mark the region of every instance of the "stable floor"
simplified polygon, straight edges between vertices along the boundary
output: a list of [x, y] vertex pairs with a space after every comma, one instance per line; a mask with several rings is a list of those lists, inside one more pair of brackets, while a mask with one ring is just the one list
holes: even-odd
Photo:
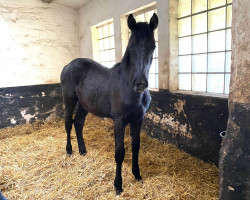
[[[36, 122], [31, 125], [22, 125], [12, 128], [0, 129], [0, 189], [4, 196], [10, 200], [15, 199], [68, 199], [72, 200], [79, 199], [116, 199], [113, 183], [115, 172], [113, 125], [112, 120], [95, 118], [93, 115], [88, 115], [86, 119], [85, 126], [83, 132], [88, 153], [86, 156], [79, 156], [75, 133], [72, 133], [72, 139], [73, 153], [71, 157], [68, 157], [65, 150], [66, 140], [66, 134], [64, 128], [64, 122], [60, 119], [48, 122]], [[218, 169], [213, 165], [197, 159], [169, 144], [164, 144], [157, 140], [151, 138], [142, 131], [141, 138], [141, 146], [139, 160], [143, 182], [136, 182], [131, 171], [131, 149], [130, 144], [129, 129], [126, 129], [125, 144], [126, 154], [122, 172], [123, 180], [123, 192], [118, 199], [137, 199], [198, 200], [207, 200], [218, 199]]]

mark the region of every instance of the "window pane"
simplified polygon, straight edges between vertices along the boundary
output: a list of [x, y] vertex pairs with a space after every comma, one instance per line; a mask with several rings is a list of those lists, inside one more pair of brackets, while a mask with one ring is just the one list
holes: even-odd
[[179, 83], [179, 89], [182, 90], [191, 90], [191, 74], [179, 74], [179, 81], [178, 79]]
[[192, 58], [192, 71], [195, 72], [207, 72], [207, 54], [200, 54], [198, 55], [193, 55]]
[[98, 54], [100, 55], [100, 59], [101, 63], [103, 61], [105, 61], [105, 55], [104, 51], [102, 51]]
[[232, 3], [232, 0], [227, 0], [227, 3]]
[[225, 30], [221, 31], [210, 32], [208, 35], [208, 51], [211, 52], [217, 51], [221, 51], [225, 50]]
[[230, 78], [230, 74], [226, 74], [225, 77], [225, 94], [229, 94]]
[[227, 27], [231, 27], [232, 19], [232, 6], [230, 5], [231, 6], [227, 6]]
[[110, 61], [110, 51], [108, 50], [103, 52], [105, 52], [105, 61]]
[[178, 17], [181, 17], [186, 16], [191, 14], [191, 0], [179, 0], [178, 5]]
[[207, 9], [207, 0], [192, 0], [192, 13], [195, 13], [203, 11]]
[[203, 53], [207, 52], [207, 34], [203, 34], [199, 35], [193, 36], [192, 35], [193, 39], [192, 53]]
[[149, 74], [149, 81], [148, 79], [149, 83], [149, 88], [155, 88], [156, 84], [155, 85], [156, 82], [155, 77], [156, 79], [155, 74]]
[[135, 17], [137, 22], [144, 22], [145, 21], [144, 14], [139, 14], [141, 15], [138, 15]]
[[158, 28], [156, 28], [154, 32], [155, 41], [158, 41]]
[[104, 41], [104, 49], [109, 49], [109, 38], [105, 38]]
[[115, 35], [114, 34], [114, 30], [113, 23], [112, 23], [108, 25], [109, 31], [109, 36]]
[[109, 40], [110, 48], [114, 48], [114, 36], [113, 36], [109, 38]]
[[212, 53], [208, 54], [208, 72], [224, 72], [224, 67], [225, 53], [223, 52], [221, 53]]
[[189, 18], [183, 18], [185, 19], [178, 20], [178, 35], [179, 37], [189, 35], [191, 35], [191, 17], [187, 17]]
[[225, 71], [227, 72], [231, 72], [231, 52], [226, 52], [226, 67]]
[[191, 54], [191, 37], [186, 37], [184, 38], [179, 38], [179, 53], [180, 55], [187, 54]]
[[103, 38], [102, 27], [98, 28], [98, 39], [99, 39]]
[[158, 59], [155, 59], [156, 65], [156, 73], [159, 73], [158, 68]]
[[108, 25], [107, 25], [103, 27], [103, 35], [104, 37], [108, 37]]
[[189, 56], [179, 56], [179, 72], [191, 72], [191, 55], [187, 55]]
[[156, 83], [155, 88], [159, 88], [158, 75], [159, 74], [155, 74]]
[[155, 64], [155, 59], [153, 59], [152, 62], [149, 73], [152, 73], [150, 74], [155, 73], [156, 73], [155, 69], [156, 63]]
[[225, 28], [225, 7], [223, 8], [217, 9], [209, 12], [208, 15], [209, 18], [208, 19], [209, 22], [208, 27], [209, 31]]
[[227, 0], [208, 0], [208, 7], [209, 9], [217, 7], [224, 5], [225, 5], [226, 1]]
[[206, 74], [193, 74], [192, 77], [192, 90], [195, 91], [206, 91]]
[[196, 34], [206, 32], [207, 30], [207, 13], [203, 13], [203, 14], [196, 15], [192, 17], [192, 34]]
[[227, 40], [226, 45], [226, 50], [231, 50], [231, 29], [227, 29], [226, 32], [226, 42]]
[[103, 50], [104, 48], [103, 39], [99, 40], [99, 50]]
[[115, 50], [113, 49], [111, 50], [110, 51], [110, 59], [111, 61], [115, 61]]
[[154, 13], [154, 10], [152, 10], [145, 13], [145, 20], [146, 22], [150, 22], [150, 20]]
[[224, 74], [208, 74], [207, 88], [207, 92], [219, 93], [223, 93], [224, 79]]

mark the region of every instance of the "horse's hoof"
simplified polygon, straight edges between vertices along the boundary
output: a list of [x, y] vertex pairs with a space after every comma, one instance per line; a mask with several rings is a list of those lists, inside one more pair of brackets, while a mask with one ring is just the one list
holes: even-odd
[[123, 191], [122, 188], [116, 188], [116, 194], [118, 198]]
[[66, 147], [66, 151], [69, 156], [73, 155], [72, 154], [72, 147]]
[[87, 153], [87, 151], [85, 150], [81, 151], [79, 151], [80, 155], [85, 156]]
[[67, 153], [68, 157], [71, 157], [72, 153], [70, 154], [71, 153]]
[[136, 182], [137, 181], [141, 181], [142, 179], [142, 177], [138, 174], [139, 175], [135, 175]]

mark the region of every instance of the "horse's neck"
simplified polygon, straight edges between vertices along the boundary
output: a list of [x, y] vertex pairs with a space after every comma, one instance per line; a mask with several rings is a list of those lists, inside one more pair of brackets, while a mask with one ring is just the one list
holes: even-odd
[[137, 103], [141, 102], [141, 101], [143, 94], [144, 93], [140, 93], [136, 92], [133, 90], [132, 79], [129, 71], [130, 67], [126, 65], [128, 64], [126, 63], [121, 62], [119, 66], [118, 65], [117, 70], [121, 86], [120, 87], [120, 92], [122, 97], [130, 101], [134, 101], [132, 102]]

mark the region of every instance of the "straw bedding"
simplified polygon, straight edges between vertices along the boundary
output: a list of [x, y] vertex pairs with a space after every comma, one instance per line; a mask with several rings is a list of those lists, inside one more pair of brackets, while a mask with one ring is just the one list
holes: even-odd
[[[116, 199], [113, 183], [115, 172], [113, 125], [111, 120], [97, 118], [88, 114], [83, 132], [88, 153], [86, 156], [79, 156], [75, 133], [72, 133], [72, 139], [73, 153], [71, 157], [67, 156], [65, 151], [66, 137], [63, 120], [59, 119], [48, 122], [36, 122], [31, 125], [22, 125], [12, 128], [0, 129], [0, 191], [9, 199], [51, 199]], [[174, 145], [165, 144], [151, 138], [142, 131], [141, 138], [141, 146], [139, 160], [143, 182], [136, 182], [131, 171], [131, 149], [130, 144], [129, 129], [126, 129], [125, 144], [126, 154], [123, 166], [123, 192], [118, 199], [136, 199], [203, 200], [208, 200], [217, 199], [218, 193], [218, 170], [214, 165], [203, 162], [178, 149]]]

